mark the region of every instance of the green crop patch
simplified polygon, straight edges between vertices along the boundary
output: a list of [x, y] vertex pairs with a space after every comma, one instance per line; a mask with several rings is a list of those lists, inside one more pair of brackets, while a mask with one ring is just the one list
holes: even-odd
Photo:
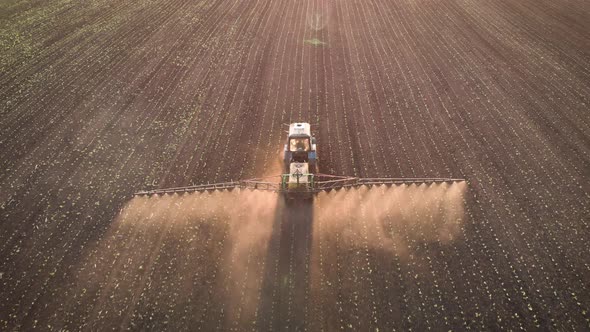
[[328, 44], [316, 38], [312, 38], [314, 39], [304, 40], [304, 43], [309, 44], [316, 46], [321, 46], [326, 45]]

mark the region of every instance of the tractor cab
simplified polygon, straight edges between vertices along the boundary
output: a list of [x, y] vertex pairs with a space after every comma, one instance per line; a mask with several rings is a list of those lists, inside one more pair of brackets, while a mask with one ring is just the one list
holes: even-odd
[[289, 139], [289, 151], [293, 153], [302, 152], [309, 152], [311, 149], [310, 142], [310, 138], [308, 137], [302, 136], [304, 137], [293, 137]]
[[292, 123], [289, 127], [289, 132], [288, 141], [285, 146], [284, 155], [285, 171], [291, 173], [291, 163], [307, 163], [312, 174], [316, 172], [317, 162], [315, 137], [312, 136], [309, 123]]

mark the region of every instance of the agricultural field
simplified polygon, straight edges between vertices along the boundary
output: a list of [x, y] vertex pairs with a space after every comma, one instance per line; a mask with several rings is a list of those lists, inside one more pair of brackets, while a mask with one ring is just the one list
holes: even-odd
[[[0, 10], [0, 330], [233, 330], [311, 331], [540, 330], [584, 331], [590, 329], [590, 1], [584, 0], [330, 0], [148, 0], [126, 1], [102, 0], [2, 0]], [[467, 179], [462, 183], [366, 187], [320, 193], [311, 201], [286, 202], [277, 193], [239, 190], [133, 198], [138, 190], [228, 181], [281, 173], [280, 153], [286, 138], [284, 123], [309, 121], [317, 138], [321, 172], [362, 177], [451, 177]]]

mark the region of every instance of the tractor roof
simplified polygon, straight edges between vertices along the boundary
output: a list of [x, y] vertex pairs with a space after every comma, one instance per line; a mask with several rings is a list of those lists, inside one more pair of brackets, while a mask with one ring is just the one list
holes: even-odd
[[294, 136], [311, 136], [310, 124], [308, 123], [291, 123], [289, 127], [289, 137]]

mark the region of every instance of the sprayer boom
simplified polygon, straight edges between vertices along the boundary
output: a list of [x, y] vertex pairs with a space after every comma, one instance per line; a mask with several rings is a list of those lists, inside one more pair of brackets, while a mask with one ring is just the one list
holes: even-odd
[[[146, 196], [179, 193], [177, 194], [186, 193], [236, 189], [263, 190], [286, 194], [295, 193], [303, 194], [304, 193], [315, 194], [324, 191], [338, 190], [344, 188], [355, 188], [363, 186], [414, 184], [418, 185], [425, 184], [462, 182], [465, 179], [449, 178], [362, 178], [345, 176], [322, 174], [299, 174], [298, 178], [307, 177], [307, 182], [300, 181], [297, 185], [289, 186], [288, 179], [293, 175], [287, 174], [268, 177], [236, 181], [208, 184], [141, 191], [133, 194], [139, 196]], [[280, 179], [280, 181], [272, 181], [271, 178]]]

